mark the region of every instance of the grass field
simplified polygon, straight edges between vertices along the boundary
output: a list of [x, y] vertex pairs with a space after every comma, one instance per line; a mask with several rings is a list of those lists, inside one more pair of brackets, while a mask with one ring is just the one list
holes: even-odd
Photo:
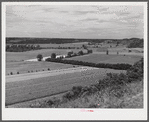
[[6, 65], [6, 75], [10, 74], [10, 72], [14, 72], [12, 73], [15, 74], [18, 72], [21, 74], [23, 73], [27, 73], [28, 71], [32, 72], [30, 71], [36, 72], [36, 71], [40, 72], [38, 71], [44, 71], [42, 70], [47, 71], [49, 67], [50, 70], [62, 69], [69, 68], [73, 67], [73, 65], [69, 64], [56, 63], [52, 62], [7, 62]]
[[[51, 56], [52, 53], [56, 53], [58, 55], [63, 54], [67, 54], [68, 51], [70, 51], [68, 48], [68, 50], [66, 49], [43, 49], [39, 50], [32, 51], [22, 52], [6, 52], [6, 62], [19, 61], [30, 59], [32, 59], [36, 58], [38, 54], [42, 54], [43, 57], [50, 56]], [[74, 49], [72, 51], [73, 51], [76, 52], [74, 51], [78, 52], [78, 50]]]
[[[15, 75], [17, 72], [22, 73], [28, 73], [26, 72], [31, 71], [35, 72], [37, 69], [38, 71], [47, 70], [49, 68], [51, 70], [58, 69], [69, 68], [73, 66], [69, 64], [64, 64], [49, 62], [24, 62], [24, 60], [32, 59], [37, 58], [35, 57], [39, 54], [42, 54], [43, 57], [50, 56], [51, 56], [52, 53], [56, 53], [58, 55], [62, 54], [66, 54], [71, 50], [63, 49], [44, 49], [40, 50], [31, 51], [23, 52], [6, 52], [6, 74], [10, 74], [10, 72], [13, 72]], [[74, 50], [71, 51], [78, 52], [78, 50], [76, 50], [74, 49]]]
[[113, 55], [99, 54], [88, 54], [90, 55], [79, 56], [70, 58], [67, 60], [71, 59], [69, 60], [75, 60], [87, 62], [100, 63], [113, 63], [111, 64], [120, 63], [124, 63], [133, 64], [141, 59], [142, 56], [129, 55], [125, 56], [121, 55]]
[[117, 70], [97, 68], [98, 69], [83, 70], [85, 71], [70, 73], [62, 74], [55, 76], [44, 77], [35, 79], [27, 80], [12, 82], [6, 82], [6, 104], [11, 104], [19, 102], [21, 102], [34, 99], [48, 96], [54, 94], [63, 92], [69, 90], [74, 86], [85, 86], [90, 85], [96, 83], [96, 81], [104, 77], [105, 74], [109, 72], [119, 73], [124, 71]]
[[80, 43], [73, 43], [59, 44], [40, 44], [40, 47], [46, 47], [44, 48], [49, 47], [60, 47], [58, 46], [63, 47], [82, 47], [83, 44], [87, 44], [89, 42], [82, 42]]

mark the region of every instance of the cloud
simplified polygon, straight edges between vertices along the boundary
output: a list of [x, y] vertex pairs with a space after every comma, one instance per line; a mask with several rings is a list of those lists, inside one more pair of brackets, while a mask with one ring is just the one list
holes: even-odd
[[[26, 36], [37, 37], [53, 37], [57, 38], [66, 37], [71, 38], [69, 37], [84, 38], [84, 37], [91, 38], [122, 38], [128, 34], [128, 36], [133, 35], [133, 36], [136, 34], [136, 37], [140, 36], [141, 37], [144, 35], [138, 33], [143, 32], [143, 7], [141, 6], [107, 6], [77, 5], [70, 5], [72, 6], [64, 5], [52, 5], [54, 6], [46, 5], [38, 5], [25, 6], [21, 5], [15, 6], [17, 5], [6, 6], [6, 35], [10, 37], [10, 36], [14, 37], [21, 36], [22, 34], [22, 37]], [[136, 33], [130, 31], [130, 29], [134, 29]]]

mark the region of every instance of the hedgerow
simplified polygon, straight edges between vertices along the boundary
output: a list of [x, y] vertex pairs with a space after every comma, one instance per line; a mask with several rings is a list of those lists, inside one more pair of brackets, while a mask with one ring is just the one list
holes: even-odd
[[132, 65], [128, 64], [123, 64], [125, 63], [119, 64], [120, 63], [115, 64], [103, 63], [99, 63], [95, 64], [97, 63], [87, 62], [81, 61], [71, 60], [57, 59], [47, 58], [46, 61], [60, 63], [69, 64], [78, 65], [87, 66], [101, 68], [107, 68], [121, 70], [125, 70], [129, 69]]

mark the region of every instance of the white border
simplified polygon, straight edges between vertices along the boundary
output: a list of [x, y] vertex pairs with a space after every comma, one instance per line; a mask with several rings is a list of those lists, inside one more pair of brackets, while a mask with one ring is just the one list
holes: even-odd
[[[148, 54], [147, 49], [147, 26], [148, 28], [147, 21], [147, 2], [2, 2], [2, 52], [2, 120], [147, 120], [147, 84], [147, 58]], [[5, 58], [5, 29], [6, 25], [5, 20], [5, 13], [6, 5], [134, 5], [143, 5], [144, 7], [144, 63], [144, 91], [144, 108], [142, 109], [84, 109], [87, 110], [94, 110], [94, 112], [81, 112], [81, 109], [49, 109], [45, 108], [47, 109], [40, 108], [36, 109], [31, 108], [33, 109], [22, 108], [24, 109], [18, 108], [5, 108]]]

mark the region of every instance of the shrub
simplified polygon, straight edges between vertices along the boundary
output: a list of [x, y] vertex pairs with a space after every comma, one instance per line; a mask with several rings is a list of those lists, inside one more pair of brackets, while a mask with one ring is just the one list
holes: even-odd
[[11, 75], [13, 75], [12, 71], [10, 74]]
[[131, 68], [127, 70], [128, 81], [130, 82], [136, 80], [141, 80], [143, 77], [144, 66], [143, 68], [144, 64], [143, 61], [143, 57], [142, 59], [134, 64]]
[[73, 86], [71, 90], [72, 91], [70, 91], [63, 95], [63, 99], [68, 100], [76, 99], [79, 95], [80, 96], [81, 91], [83, 87], [81, 86]]
[[106, 52], [107, 56], [109, 53], [108, 49]]
[[119, 86], [124, 86], [127, 82], [127, 75], [123, 73], [118, 74], [114, 73], [107, 73], [107, 75], [104, 79], [100, 80], [99, 81], [97, 85], [97, 87], [99, 90], [104, 89], [108, 87]]
[[54, 104], [54, 101], [50, 100], [49, 101], [48, 99], [47, 104], [50, 106]]
[[72, 90], [75, 96], [77, 96], [81, 91], [82, 90], [82, 86], [73, 86]]
[[16, 73], [19, 74], [19, 72]]
[[74, 98], [74, 93], [71, 91], [63, 95], [63, 99], [70, 100]]

